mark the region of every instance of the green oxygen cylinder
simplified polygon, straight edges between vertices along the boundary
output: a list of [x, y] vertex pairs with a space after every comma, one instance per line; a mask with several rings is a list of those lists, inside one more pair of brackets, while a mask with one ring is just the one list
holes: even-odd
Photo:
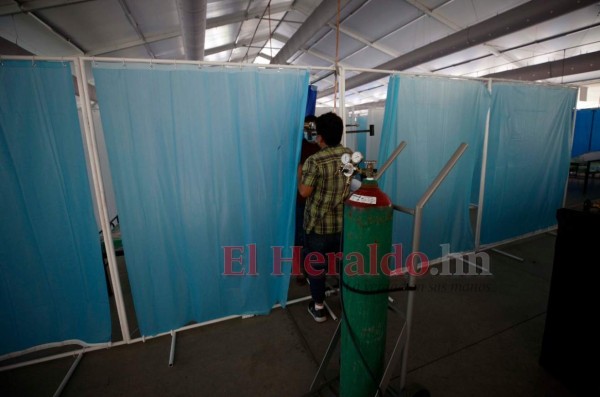
[[388, 298], [388, 293], [364, 294], [358, 291], [380, 291], [389, 289], [389, 271], [382, 271], [381, 262], [385, 255], [391, 251], [393, 209], [390, 199], [380, 190], [376, 181], [372, 179], [366, 179], [359, 188], [346, 200], [344, 207], [344, 220], [343, 243], [344, 265], [341, 272], [343, 313], [341, 331], [340, 397], [362, 397], [375, 395], [384, 370]]

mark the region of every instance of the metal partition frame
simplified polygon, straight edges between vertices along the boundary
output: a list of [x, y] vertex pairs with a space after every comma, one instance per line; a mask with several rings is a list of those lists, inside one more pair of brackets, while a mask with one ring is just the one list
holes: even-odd
[[[489, 129], [491, 106], [489, 106], [484, 133], [480, 183], [480, 189], [479, 200], [477, 206], [476, 229], [474, 232], [475, 239], [473, 252], [462, 252], [459, 254], [464, 254], [475, 253], [493, 248], [497, 246], [505, 244], [525, 238], [555, 230], [556, 226], [536, 231], [494, 243], [482, 246], [480, 240], [481, 234], [482, 218], [484, 203], [484, 191], [486, 176], [487, 155], [489, 135]], [[515, 80], [499, 78], [482, 78], [459, 76], [425, 73], [413, 73], [390, 70], [344, 67], [340, 66], [338, 68], [348, 71], [394, 75], [419, 76], [437, 78], [449, 78], [455, 80], [460, 79], [464, 80], [485, 82], [488, 87], [488, 92], [492, 93], [493, 82], [504, 82], [517, 83], [523, 85], [543, 86], [558, 87], [556, 86], [578, 89], [578, 86], [567, 84], [559, 84], [544, 82]], [[564, 193], [566, 199], [568, 180]], [[574, 130], [574, 120], [572, 129]]]
[[[488, 143], [489, 137], [489, 129], [491, 113], [491, 107], [489, 107], [487, 112], [483, 144], [480, 181], [479, 198], [477, 209], [475, 237], [475, 252], [479, 252], [480, 243], [482, 219], [484, 201], [486, 176]], [[492, 81], [488, 79], [488, 91], [491, 96], [492, 88]]]
[[[339, 92], [340, 101], [338, 111], [345, 120], [345, 71], [351, 71], [407, 75], [485, 81], [490, 85], [492, 81], [511, 81], [513, 80], [471, 78], [422, 73], [409, 73], [390, 70], [368, 69], [363, 68], [323, 67], [280, 65], [261, 65], [237, 63], [219, 63], [213, 62], [145, 59], [84, 57], [67, 57], [1, 56], [0, 60], [62, 61], [72, 63], [82, 103], [83, 129], [90, 165], [92, 170], [93, 192], [100, 216], [104, 241], [107, 251], [111, 283], [117, 305], [117, 310], [123, 341], [92, 345], [82, 344], [83, 348], [22, 363], [1, 367], [0, 371], [21, 367], [30, 364], [71, 356], [75, 354], [126, 344], [141, 342], [149, 339], [170, 334], [174, 338], [176, 332], [186, 330], [240, 317], [239, 314], [184, 327], [157, 335], [132, 339], [130, 335], [116, 263], [116, 257], [112, 240], [104, 191], [104, 187], [98, 157], [96, 135], [91, 116], [90, 96], [85, 68], [86, 63], [99, 62], [150, 64], [181, 64], [202, 66], [239, 67], [282, 69], [297, 69], [338, 71], [340, 77]], [[420, 220], [423, 207], [447, 174], [442, 175], [449, 165], [451, 170], [450, 162], [456, 162], [462, 153], [458, 154], [460, 147], [435, 180], [440, 179], [438, 184], [429, 186], [434, 189], [425, 193], [414, 210], [395, 205], [395, 209], [415, 216], [414, 228], [420, 233]], [[73, 343], [73, 340], [37, 346], [20, 352], [11, 353], [0, 358], [5, 359], [49, 348]], [[522, 84], [558, 86], [556, 84], [518, 81]], [[477, 220], [479, 227], [483, 203], [481, 194]], [[409, 298], [412, 316], [413, 291], [409, 291]], [[308, 299], [308, 297], [288, 302], [290, 304]], [[404, 352], [402, 360], [405, 368], [407, 356]], [[486, 127], [485, 138], [487, 151], [487, 141], [488, 127]], [[413, 250], [416, 242], [418, 248], [418, 240], [413, 238]], [[407, 345], [409, 340], [407, 331], [406, 341]], [[485, 174], [481, 179], [485, 184]], [[489, 113], [486, 125], [489, 125]], [[476, 251], [481, 248], [476, 244]], [[482, 175], [486, 168], [482, 168]], [[525, 237], [521, 236], [514, 240]]]
[[[56, 359], [77, 356], [55, 392], [55, 396], [60, 395], [83, 357], [85, 352], [102, 349], [117, 345], [111, 342], [105, 343], [91, 344], [78, 340], [64, 340], [66, 341], [48, 343], [31, 347], [23, 350], [6, 354], [0, 357], [0, 360], [5, 360], [56, 347], [72, 345], [80, 345], [82, 348], [64, 353], [30, 360], [11, 365], [0, 367], [0, 371], [3, 371]], [[114, 250], [106, 213], [106, 206], [97, 157], [92, 156], [96, 153], [95, 144], [90, 139], [88, 124], [89, 120], [82, 106], [83, 126], [83, 142], [85, 146], [84, 154], [90, 167], [93, 189], [92, 194], [95, 199], [92, 203], [98, 203], [98, 211], [104, 211], [104, 216], [100, 216], [103, 221], [101, 225], [106, 246], [111, 248], [107, 250], [110, 265], [112, 255], [114, 269], [116, 270], [116, 260], [114, 256]], [[71, 64], [71, 69], [77, 78], [77, 86], [79, 93], [87, 91], [87, 85], [83, 85], [79, 74], [80, 62], [79, 58], [35, 57], [11, 56], [10, 57], [2, 56], [0, 60], [34, 61], [66, 62]], [[118, 273], [111, 268], [111, 282], [115, 295], [123, 335], [129, 340], [129, 333], [123, 305]]]
[[[513, 255], [495, 248], [513, 242], [538, 235], [551, 232], [557, 229], [556, 225], [534, 231], [492, 243], [481, 245], [481, 235], [482, 219], [485, 197], [486, 170], [487, 166], [491, 104], [487, 114], [483, 146], [481, 170], [479, 200], [477, 210], [474, 253], [490, 250], [522, 262], [522, 258]], [[579, 87], [568, 84], [560, 85], [562, 84], [536, 82], [504, 79], [488, 78], [488, 90], [491, 95], [494, 82], [507, 82], [525, 85], [532, 85], [556, 87], [568, 87], [579, 90]], [[569, 154], [573, 143], [577, 108], [572, 109], [573, 115], [572, 125], [569, 140]], [[563, 194], [563, 207], [566, 203], [569, 181], [568, 176], [569, 171], [567, 169], [567, 177]]]
[[[414, 297], [417, 277], [410, 273], [406, 290], [408, 294], [407, 309], [404, 318], [405, 322], [397, 339], [396, 343], [381, 380], [375, 397], [380, 396], [380, 391], [386, 391], [393, 371], [396, 367], [398, 358], [401, 358], [401, 388], [405, 389], [408, 359], [408, 353], [414, 305]], [[413, 235], [412, 252], [418, 252], [420, 244], [421, 232], [421, 224], [424, 207], [464, 153], [468, 146], [466, 143], [461, 143], [457, 149], [417, 202], [414, 209], [394, 204], [394, 209], [414, 216], [413, 221]], [[310, 391], [315, 391], [317, 383], [324, 374], [327, 367], [339, 342], [341, 331], [341, 321], [337, 327], [311, 384]], [[407, 145], [403, 140], [392, 153], [386, 162], [386, 167], [374, 179], [379, 179], [384, 172], [398, 156]]]
[[85, 69], [85, 64], [78, 58], [75, 63], [77, 67], [76, 75], [80, 94], [80, 101], [82, 110], [83, 126], [85, 133], [87, 149], [90, 157], [88, 160], [91, 166], [94, 183], [94, 187], [103, 237], [105, 245], [111, 281], [111, 285], [114, 292], [115, 302], [117, 309], [118, 317], [124, 342], [129, 343], [131, 338], [125, 308], [115, 252], [104, 190], [104, 185], [102, 177], [96, 140], [96, 134], [92, 119], [91, 102], [88, 87], [88, 80]]
[[[424, 207], [464, 153], [468, 146], [465, 142], [459, 145], [459, 146], [428, 188], [423, 194], [416, 204], [414, 211], [412, 252], [418, 252], [420, 248], [421, 230], [422, 215]], [[408, 348], [410, 341], [411, 328], [414, 305], [414, 298], [416, 282], [416, 276], [409, 274], [407, 307], [405, 328], [406, 332], [404, 349], [402, 349], [401, 384], [401, 388], [405, 388], [406, 382], [408, 359]], [[389, 381], [389, 376], [391, 376], [391, 369], [387, 368], [382, 381], [381, 388], [385, 390]], [[390, 364], [393, 364], [395, 353], [390, 360]]]
[[[212, 67], [224, 67], [313, 70], [336, 70], [332, 67], [309, 67], [285, 65], [261, 65], [237, 63], [223, 63], [196, 61], [113, 58], [78, 57], [0, 56], [0, 60], [41, 61], [67, 62], [72, 64], [72, 70], [75, 76], [82, 112], [82, 134], [86, 151], [86, 159], [90, 166], [93, 188], [92, 192], [100, 220], [103, 239], [106, 248], [111, 286], [113, 290], [121, 332], [123, 337], [122, 341], [97, 344], [88, 344], [81, 341], [70, 341], [55, 342], [32, 347], [21, 351], [8, 353], [0, 357], [0, 360], [6, 360], [46, 349], [62, 346], [77, 344], [82, 347], [70, 351], [0, 367], [0, 372], [22, 367], [29, 365], [82, 354], [86, 352], [133, 343], [141, 342], [158, 337], [169, 335], [175, 340], [176, 332], [187, 330], [244, 316], [234, 315], [199, 323], [151, 336], [143, 336], [132, 340], [126, 315], [120, 278], [118, 273], [116, 256], [112, 239], [103, 181], [99, 160], [97, 141], [97, 132], [93, 124], [92, 117], [90, 92], [88, 88], [88, 76], [86, 72], [86, 62], [102, 62], [152, 64], [182, 64]], [[292, 304], [310, 299], [308, 297], [286, 302]], [[169, 365], [173, 362], [173, 345], [169, 357]], [[74, 366], [69, 372], [68, 377], [73, 372]], [[282, 307], [279, 303], [272, 308]], [[75, 363], [80, 363], [80, 355]], [[337, 111], [343, 112], [343, 107]]]
[[[110, 58], [82, 57], [77, 59], [80, 63], [80, 71], [83, 81], [88, 81], [85, 71], [85, 62], [110, 62], [122, 64], [127, 63], [140, 64], [187, 65], [202, 67], [252, 68], [257, 69], [285, 69], [308, 70], [334, 70], [334, 67], [310, 67], [287, 65], [261, 65], [238, 63], [226, 63], [199, 61], [188, 61], [143, 59]], [[149, 337], [145, 336], [135, 339], [131, 339], [128, 332], [124, 343], [134, 343], [161, 336], [170, 335], [172, 339], [171, 350], [169, 356], [169, 366], [173, 366], [176, 335], [177, 332], [186, 330], [235, 318], [246, 317], [242, 315], [234, 315], [178, 328]], [[89, 123], [88, 127], [94, 142], [94, 156], [98, 157], [96, 142], [97, 138], [97, 134], [91, 121], [91, 110], [89, 93], [84, 86], [84, 96], [83, 100], [88, 109]], [[115, 264], [114, 271], [111, 267], [111, 274], [118, 274], [116, 267], [116, 258], [111, 238], [110, 243], [111, 256], [114, 258]], [[124, 305], [123, 311], [118, 313], [120, 319], [125, 317]], [[308, 297], [290, 302], [288, 304], [294, 303], [308, 299]], [[107, 212], [103, 219], [109, 221]], [[272, 308], [281, 307], [278, 303]], [[344, 106], [341, 100], [339, 105]], [[343, 107], [338, 111], [343, 112]]]

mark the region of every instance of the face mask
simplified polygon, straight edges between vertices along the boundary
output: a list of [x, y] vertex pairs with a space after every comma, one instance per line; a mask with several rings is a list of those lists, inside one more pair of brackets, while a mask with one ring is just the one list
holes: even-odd
[[317, 134], [316, 129], [316, 124], [313, 122], [308, 122], [304, 124], [304, 139], [308, 141], [309, 142], [315, 142]]

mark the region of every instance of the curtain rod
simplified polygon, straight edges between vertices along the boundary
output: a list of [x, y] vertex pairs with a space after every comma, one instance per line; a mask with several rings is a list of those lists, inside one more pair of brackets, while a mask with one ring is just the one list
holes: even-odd
[[506, 82], [536, 85], [541, 85], [557, 87], [563, 87], [578, 88], [578, 86], [570, 84], [560, 84], [548, 82], [530, 81], [508, 79], [484, 77], [477, 77], [461, 76], [441, 74], [427, 73], [426, 72], [414, 73], [401, 71], [378, 69], [357, 68], [351, 67], [343, 67], [347, 71], [351, 71], [367, 73], [383, 73], [391, 75], [402, 75], [416, 77], [425, 77], [444, 78], [458, 80], [463, 80], [487, 82], [489, 81], [496, 82]]
[[[38, 61], [54, 61], [73, 62], [78, 59], [83, 61], [96, 62], [131, 63], [168, 64], [182, 64], [204, 66], [247, 67], [278, 69], [321, 70], [335, 71], [335, 67], [300, 66], [292, 65], [281, 65], [259, 64], [236, 63], [197, 61], [175, 60], [132, 58], [87, 57], [58, 57], [36, 56], [8, 56], [0, 55], [0, 62], [3, 60], [29, 60], [33, 62]], [[553, 87], [566, 87], [577, 89], [579, 86], [572, 84], [561, 84], [546, 82], [516, 80], [496, 78], [489, 78], [461, 76], [427, 73], [414, 73], [390, 70], [359, 68], [345, 67], [344, 70], [371, 73], [382, 73], [390, 75], [401, 75], [419, 77], [429, 77], [444, 78], [460, 80], [503, 82], [548, 86]]]
[[129, 63], [165, 64], [179, 64], [203, 66], [244, 67], [263, 68], [276, 69], [289, 69], [312, 70], [327, 70], [332, 71], [336, 69], [333, 67], [302, 66], [290, 65], [253, 64], [243, 63], [219, 62], [199, 61], [179, 60], [153, 59], [131, 58], [120, 58], [98, 57], [81, 57], [81, 61], [98, 62]]

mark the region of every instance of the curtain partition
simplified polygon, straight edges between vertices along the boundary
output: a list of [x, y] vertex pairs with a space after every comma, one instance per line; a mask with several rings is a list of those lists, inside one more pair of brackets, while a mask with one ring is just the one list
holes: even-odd
[[[401, 141], [407, 141], [407, 147], [381, 178], [381, 187], [390, 197], [394, 203], [412, 208], [461, 143], [465, 142], [470, 146], [428, 204], [424, 211], [421, 250], [430, 260], [441, 257], [443, 253], [441, 245], [448, 244], [449, 253], [473, 250], [474, 240], [469, 218], [469, 205], [476, 161], [479, 157], [489, 102], [489, 95], [484, 82], [441, 78], [395, 75], [390, 77], [378, 163], [382, 165]], [[395, 213], [393, 243], [402, 243], [405, 257], [411, 251], [413, 218], [402, 213]]]
[[483, 215], [482, 216], [481, 244], [492, 244], [548, 228], [556, 224], [556, 210], [562, 206], [569, 166], [569, 138], [571, 133], [573, 112], [576, 102], [577, 89], [570, 88], [513, 83], [495, 83], [492, 88], [492, 95]]
[[577, 111], [574, 136], [571, 154], [572, 157], [576, 157], [588, 152], [596, 151], [600, 151], [600, 109], [581, 109]]
[[70, 341], [89, 344], [109, 342], [111, 334], [110, 314], [98, 232], [96, 226], [76, 105], [70, 62], [22, 61], [3, 60], [0, 65], [0, 184], [2, 191], [0, 198], [0, 331], [0, 354], [25, 350], [34, 346]]
[[[356, 138], [356, 150], [362, 153], [363, 156], [366, 156], [367, 145], [367, 141], [370, 137], [368, 132], [364, 132], [358, 134]], [[367, 123], [367, 116], [358, 116], [356, 119], [356, 124], [359, 125], [355, 128], [363, 131], [369, 129], [369, 125]], [[365, 157], [365, 160], [371, 160], [369, 159]]]
[[[282, 275], [277, 274], [272, 247], [289, 247], [293, 240], [293, 212], [296, 187], [295, 174], [307, 97], [307, 71], [212, 67], [94, 63], [94, 73], [135, 307], [142, 334], [148, 336], [175, 329], [194, 321], [199, 322], [235, 314], [267, 313], [275, 302], [286, 302], [291, 250], [283, 249]], [[89, 344], [110, 340], [110, 317], [97, 230], [95, 225], [69, 62], [3, 61], [0, 67], [0, 181], [4, 189], [0, 198], [0, 283], [0, 303], [5, 308], [0, 316], [1, 355], [59, 341], [77, 340]], [[378, 152], [380, 166], [402, 139], [409, 145], [380, 181], [383, 189], [399, 204], [412, 207], [459, 144], [466, 141], [470, 147], [424, 210], [422, 249], [431, 259], [441, 256], [441, 244], [448, 244], [450, 253], [474, 249], [468, 213], [471, 192], [477, 186], [486, 111], [490, 108], [490, 96], [483, 82], [395, 75], [391, 79], [383, 123], [370, 112], [368, 124], [376, 124], [376, 137], [366, 141], [368, 159]], [[481, 241], [488, 244], [529, 233], [554, 224], [554, 211], [561, 205], [568, 168], [570, 123], [576, 90], [563, 88], [498, 82], [493, 87]], [[410, 247], [412, 218], [396, 213], [394, 242]]]
[[[293, 245], [296, 174], [307, 96], [308, 72], [296, 70], [265, 70], [253, 68], [201, 68], [182, 65], [173, 66], [94, 63], [94, 74], [114, 187], [129, 275], [138, 321], [143, 335], [151, 335], [181, 327], [193, 321], [201, 322], [230, 315], [265, 313], [277, 302], [286, 303], [290, 262], [283, 262], [283, 276], [277, 274], [272, 247]], [[282, 256], [291, 257], [291, 249], [283, 249]]]

